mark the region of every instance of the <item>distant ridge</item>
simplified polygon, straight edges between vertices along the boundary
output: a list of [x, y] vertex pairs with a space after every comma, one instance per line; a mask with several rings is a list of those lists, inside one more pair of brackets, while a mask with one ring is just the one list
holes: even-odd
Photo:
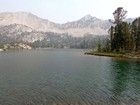
[[[86, 34], [95, 35], [108, 35], [108, 30], [112, 24], [107, 20], [105, 20], [99, 19], [90, 15], [87, 15], [80, 19], [76, 21], [70, 22], [68, 22], [64, 24], [58, 24], [50, 21], [46, 19], [43, 19], [37, 16], [27, 12], [6, 12], [4, 13], [0, 13], [0, 26], [7, 26], [13, 24], [19, 24], [24, 25], [29, 27], [33, 30], [45, 32], [53, 32], [61, 34], [66, 33], [67, 33], [75, 37], [77, 37], [82, 36]], [[134, 19], [129, 20], [127, 21], [131, 21]]]

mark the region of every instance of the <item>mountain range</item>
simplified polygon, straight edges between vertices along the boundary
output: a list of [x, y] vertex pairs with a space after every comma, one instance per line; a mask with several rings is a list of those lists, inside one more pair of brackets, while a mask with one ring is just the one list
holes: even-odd
[[[63, 24], [59, 24], [54, 22], [52, 22], [46, 19], [43, 19], [37, 16], [27, 12], [6, 12], [4, 13], [0, 13], [0, 44], [13, 43], [17, 43], [24, 42], [31, 43], [38, 42], [38, 41], [44, 44], [45, 43], [46, 46], [63, 46], [67, 45], [67, 46], [75, 44], [74, 46], [79, 46], [84, 45], [80, 43], [85, 43], [86, 40], [88, 44], [89, 40], [92, 43], [94, 36], [105, 36], [108, 35], [108, 30], [113, 24], [106, 20], [99, 19], [90, 15], [87, 15], [80, 19], [76, 21], [68, 22]], [[131, 18], [129, 18], [124, 21], [131, 22], [135, 19]], [[78, 38], [80, 39], [74, 39], [76, 38]], [[46, 45], [46, 42], [47, 43], [49, 44]], [[83, 38], [84, 39], [81, 39], [79, 38]], [[98, 37], [96, 38], [99, 39]]]
[[5, 12], [7, 13], [0, 13], [0, 26], [7, 26], [13, 24], [19, 24], [27, 26], [33, 30], [45, 32], [51, 32], [58, 33], [60, 34], [67, 33], [73, 36], [77, 37], [82, 36], [86, 34], [99, 35], [106, 35], [108, 34], [108, 30], [112, 24], [107, 20], [105, 20], [99, 19], [90, 15], [86, 15], [86, 16], [76, 21], [64, 23], [65, 24], [58, 24], [50, 21], [46, 19], [43, 19], [34, 15], [30, 13], [24, 12], [13, 12], [15, 13], [9, 12]]

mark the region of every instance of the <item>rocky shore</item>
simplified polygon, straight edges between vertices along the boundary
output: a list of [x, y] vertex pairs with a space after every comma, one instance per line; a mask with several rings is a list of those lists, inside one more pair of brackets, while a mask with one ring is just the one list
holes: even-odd
[[15, 49], [20, 49], [18, 50], [22, 49], [20, 50], [24, 49], [28, 49], [26, 50], [32, 49], [32, 47], [26, 44], [22, 43], [16, 43], [14, 44], [5, 44], [0, 47], [0, 51], [5, 51]]

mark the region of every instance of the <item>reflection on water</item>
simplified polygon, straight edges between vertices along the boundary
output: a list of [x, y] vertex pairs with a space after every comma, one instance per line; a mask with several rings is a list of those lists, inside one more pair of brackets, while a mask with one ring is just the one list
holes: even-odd
[[130, 104], [137, 102], [139, 102], [140, 96], [140, 70], [139, 66], [140, 66], [138, 62], [122, 61], [118, 60], [114, 60], [113, 62], [113, 66], [111, 67], [113, 67], [111, 71], [114, 77], [113, 82], [113, 88], [112, 90], [113, 94], [113, 98], [115, 101], [116, 99], [118, 103], [125, 102], [127, 105]]
[[116, 105], [125, 104], [129, 105], [134, 104], [140, 104], [140, 63], [132, 61], [129, 61], [105, 57], [92, 56], [84, 55], [84, 51], [80, 50], [50, 49], [45, 50], [21, 51], [17, 52], [17, 51], [6, 52], [0, 53], [0, 105], [60, 105], [71, 105], [69, 104], [76, 105]]

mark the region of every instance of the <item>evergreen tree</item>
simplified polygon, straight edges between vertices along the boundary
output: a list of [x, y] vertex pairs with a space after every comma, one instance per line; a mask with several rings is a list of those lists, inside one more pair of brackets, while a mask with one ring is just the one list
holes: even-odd
[[134, 40], [131, 34], [130, 28], [130, 24], [129, 24], [125, 22], [123, 22], [122, 25], [123, 26], [122, 29], [123, 42], [122, 45], [123, 45], [122, 48], [124, 51], [130, 51], [134, 49]]
[[117, 25], [115, 27], [111, 27], [110, 30], [111, 46], [111, 51], [115, 51], [118, 52], [122, 51], [125, 52], [123, 51], [129, 52], [134, 50], [135, 49], [136, 51], [140, 50], [140, 18], [135, 19], [132, 23], [132, 25], [125, 22], [122, 22], [123, 18], [124, 19], [127, 12], [128, 11], [126, 11], [122, 9], [124, 8], [120, 7], [116, 9], [113, 14], [114, 16], [114, 21], [113, 23]]
[[115, 29], [114, 27], [114, 31], [113, 32], [113, 28], [112, 26], [110, 30], [112, 31], [111, 34], [111, 50], [114, 51], [119, 52], [121, 49], [122, 51], [124, 46], [123, 45], [124, 41], [123, 36], [123, 32], [122, 28], [123, 28], [122, 20], [125, 19], [126, 16], [125, 16], [127, 12], [126, 10], [125, 10], [121, 7], [120, 7], [116, 9], [113, 14], [114, 18], [114, 22], [113, 22], [110, 20], [112, 23], [116, 24]]
[[106, 44], [106, 52], [110, 52], [111, 51], [111, 47], [110, 40], [107, 39]]
[[140, 18], [135, 19], [132, 23], [132, 32], [131, 32], [135, 42], [135, 50], [140, 50]]
[[115, 44], [113, 40], [114, 38], [114, 27], [112, 25], [110, 29], [109, 28], [110, 39], [111, 43], [110, 41], [111, 45], [111, 51], [115, 50], [112, 48], [114, 48], [114, 44]]
[[98, 45], [98, 52], [101, 52], [102, 50], [102, 44], [100, 39], [99, 38]]
[[109, 21], [117, 25], [121, 23], [124, 18], [125, 20], [127, 11], [122, 8], [124, 7], [119, 7], [113, 12], [114, 20], [115, 21], [109, 20]]

